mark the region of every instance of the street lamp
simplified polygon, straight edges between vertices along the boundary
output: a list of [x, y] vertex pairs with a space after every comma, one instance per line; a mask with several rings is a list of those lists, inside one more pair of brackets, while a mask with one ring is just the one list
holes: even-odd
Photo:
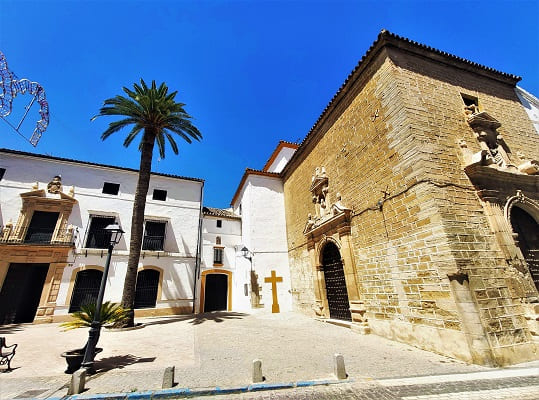
[[97, 299], [95, 311], [94, 319], [90, 326], [88, 342], [85, 347], [86, 348], [84, 358], [81, 366], [88, 371], [93, 373], [93, 366], [96, 346], [99, 339], [101, 327], [101, 317], [100, 315], [110, 263], [112, 252], [115, 245], [119, 243], [124, 232], [118, 224], [110, 224], [104, 228], [105, 233], [110, 234], [107, 257]]
[[252, 257], [250, 256], [250, 252], [248, 248], [244, 246], [241, 250], [242, 253], [244, 258], [245, 258], [252, 262]]
[[241, 250], [243, 257], [250, 261], [250, 272], [251, 294], [251, 307], [256, 308], [259, 304], [259, 300], [258, 285], [257, 281], [256, 276], [253, 270], [253, 259], [252, 254], [248, 248], [245, 245]]

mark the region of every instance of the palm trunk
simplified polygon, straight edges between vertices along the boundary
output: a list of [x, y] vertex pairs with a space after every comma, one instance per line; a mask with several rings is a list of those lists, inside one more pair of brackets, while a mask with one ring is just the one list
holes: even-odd
[[128, 312], [128, 318], [124, 325], [128, 327], [134, 326], [134, 305], [137, 275], [143, 235], [145, 206], [150, 179], [153, 151], [155, 140], [155, 133], [145, 130], [142, 142], [141, 158], [137, 186], [135, 194], [132, 217], [130, 242], [128, 264], [124, 284], [122, 299], [122, 305]]

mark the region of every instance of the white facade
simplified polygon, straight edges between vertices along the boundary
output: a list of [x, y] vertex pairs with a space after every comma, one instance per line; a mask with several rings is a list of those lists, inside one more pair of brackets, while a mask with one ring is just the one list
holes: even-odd
[[226, 210], [209, 209], [204, 207], [204, 215], [202, 227], [202, 239], [203, 247], [200, 274], [197, 291], [201, 295], [197, 295], [197, 312], [209, 311], [204, 306], [204, 302], [213, 296], [222, 294], [208, 292], [203, 285], [207, 282], [201, 278], [210, 274], [226, 274], [230, 284], [227, 288], [226, 310], [235, 311], [247, 311], [251, 309], [249, 288], [250, 276], [250, 262], [242, 256], [240, 251], [242, 244], [241, 218], [230, 211]]
[[[104, 267], [107, 249], [88, 248], [89, 228], [93, 218], [111, 217], [126, 231], [120, 243], [114, 247], [104, 300], [117, 302], [121, 299], [126, 268], [130, 235], [132, 210], [138, 171], [17, 152], [0, 151], [0, 167], [6, 170], [0, 184], [0, 223], [4, 226], [10, 222], [14, 225], [21, 219], [21, 194], [43, 189], [46, 197], [55, 200], [60, 195], [48, 193], [47, 186], [55, 176], [61, 175], [62, 193], [73, 196], [74, 202], [67, 224], [78, 232], [74, 248], [70, 250], [62, 273], [54, 306], [53, 320], [59, 320], [63, 316], [67, 316], [77, 272], [87, 269]], [[151, 250], [142, 250], [139, 269], [154, 269], [160, 272], [158, 297], [154, 308], [136, 311], [137, 315], [180, 313], [191, 312], [193, 305], [193, 291], [195, 286], [198, 237], [203, 180], [152, 174], [145, 211], [146, 221], [151, 221], [160, 226], [164, 225], [165, 237], [159, 239], [163, 245]], [[104, 194], [104, 182], [119, 184], [118, 194]], [[166, 191], [166, 200], [153, 200], [154, 189]], [[0, 276], [0, 286], [5, 276]]]
[[[247, 170], [233, 200], [232, 209], [224, 210], [201, 207], [203, 180], [152, 173], [145, 212], [145, 241], [151, 224], [162, 229], [158, 248], [148, 247], [144, 240], [138, 271], [154, 270], [159, 277], [155, 305], [135, 309], [136, 316], [175, 314], [210, 311], [219, 296], [218, 310], [249, 311], [255, 308], [270, 312], [284, 312], [292, 309], [286, 231], [283, 186], [279, 174], [291, 157], [297, 146], [281, 141], [262, 171]], [[90, 271], [103, 271], [107, 254], [106, 246], [96, 244], [94, 223], [106, 221], [118, 223], [126, 233], [113, 250], [104, 301], [120, 302], [127, 265], [133, 203], [138, 171], [130, 169], [0, 149], [0, 223], [2, 227], [0, 239], [0, 256], [8, 256], [0, 262], [0, 300], [12, 264], [49, 266], [41, 291], [35, 320], [60, 321], [68, 319], [75, 294], [81, 292], [77, 278]], [[28, 243], [27, 234], [36, 211], [49, 213], [63, 209], [59, 214], [52, 239], [44, 246]], [[75, 233], [73, 240], [58, 247], [53, 243], [61, 232]], [[216, 281], [226, 285], [226, 299]], [[269, 280], [273, 272], [278, 281], [273, 285]], [[116, 185], [116, 190], [106, 189], [105, 183]], [[155, 189], [166, 198], [155, 197]], [[60, 185], [56, 191], [50, 189], [52, 184]], [[242, 251], [243, 247], [250, 250], [246, 257]]]
[[268, 172], [280, 173], [284, 168], [295, 152], [297, 148], [293, 147], [283, 147], [278, 153], [276, 157], [267, 168], [264, 169]]
[[282, 181], [278, 174], [282, 170], [298, 146], [281, 141], [266, 164], [263, 171], [247, 170], [244, 175], [232, 202], [234, 212], [242, 217], [242, 244], [251, 251], [252, 267], [257, 277], [257, 282], [260, 289], [260, 306], [270, 312], [274, 310], [272, 284], [266, 280], [272, 277], [272, 270], [282, 281], [276, 283], [277, 299], [280, 311], [288, 311], [292, 309], [292, 302], [286, 230], [284, 195]]
[[517, 86], [515, 89], [515, 91], [524, 108], [533, 124], [538, 134], [539, 132], [539, 99], [530, 93], [523, 89]]

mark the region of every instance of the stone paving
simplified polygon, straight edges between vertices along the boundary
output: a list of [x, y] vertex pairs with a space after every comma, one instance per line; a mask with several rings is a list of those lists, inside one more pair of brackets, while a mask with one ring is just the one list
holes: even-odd
[[[141, 329], [120, 332], [103, 330], [99, 344], [105, 350], [96, 357], [97, 374], [88, 379], [86, 393], [130, 392], [160, 389], [164, 368], [175, 365], [177, 386], [190, 388], [239, 386], [250, 384], [252, 359], [262, 358], [264, 375], [267, 383], [278, 383], [331, 378], [333, 370], [333, 354], [337, 352], [344, 355], [347, 371], [355, 382], [321, 387], [275, 391], [270, 394], [250, 393], [218, 398], [266, 398], [262, 396], [299, 396], [305, 398], [344, 398], [350, 390], [355, 399], [362, 393], [368, 396], [376, 393], [389, 399], [428, 395], [436, 396], [449, 394], [464, 387], [474, 390], [505, 390], [511, 398], [523, 386], [533, 387], [539, 384], [534, 378], [510, 375], [512, 370], [497, 370], [465, 363], [372, 335], [360, 335], [345, 328], [328, 324], [296, 313], [268, 314], [261, 313], [245, 314], [232, 312], [170, 317], [139, 319], [145, 326]], [[86, 342], [88, 331], [84, 329], [63, 332], [58, 324], [0, 327], [0, 335], [5, 336], [8, 344], [19, 343], [13, 365], [15, 371], [0, 374], [0, 399], [30, 397], [37, 398], [60, 397], [66, 394], [69, 375], [64, 374], [65, 363], [59, 354], [65, 350], [80, 347]], [[447, 374], [492, 373], [496, 371], [505, 371], [498, 379], [508, 379], [501, 388], [489, 386], [490, 380], [480, 374], [472, 381], [458, 387], [454, 379], [440, 383]], [[428, 376], [441, 375], [436, 382], [430, 382]], [[539, 363], [531, 363], [523, 367], [538, 367]], [[466, 375], [459, 375], [459, 379], [466, 382]], [[445, 389], [432, 389], [441, 384]], [[410, 390], [411, 385], [419, 390]], [[412, 384], [405, 379], [413, 379]]]

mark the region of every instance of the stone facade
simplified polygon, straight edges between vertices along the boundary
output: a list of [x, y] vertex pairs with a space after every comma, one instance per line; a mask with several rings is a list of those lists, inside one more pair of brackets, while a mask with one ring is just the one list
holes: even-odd
[[[384, 31], [340, 89], [283, 171], [287, 232], [293, 296], [297, 309], [329, 317], [322, 258], [325, 244], [332, 241], [340, 250], [353, 323], [367, 331], [471, 362], [489, 365], [504, 365], [537, 358], [537, 351], [525, 318], [526, 305], [537, 300], [537, 291], [523, 256], [516, 244], [507, 214], [508, 198], [515, 197], [522, 209], [539, 221], [539, 176], [534, 174], [533, 160], [539, 159], [539, 136], [515, 93], [516, 77], [486, 68], [407, 40]], [[324, 167], [327, 177], [325, 206], [328, 211], [338, 202], [350, 211], [345, 215], [319, 216], [310, 190], [316, 171]], [[496, 120], [497, 148], [484, 150], [482, 132], [476, 132], [469, 116], [485, 111]], [[518, 167], [525, 164], [531, 168], [522, 172]], [[471, 111], [464, 108], [475, 101]], [[493, 159], [505, 155], [506, 161]]]

